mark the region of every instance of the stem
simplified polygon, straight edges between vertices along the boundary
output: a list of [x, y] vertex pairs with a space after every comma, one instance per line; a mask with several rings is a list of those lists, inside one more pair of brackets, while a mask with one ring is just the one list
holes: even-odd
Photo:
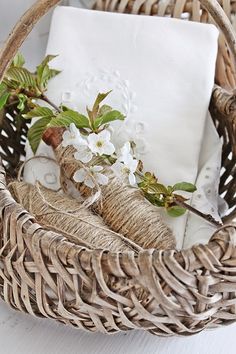
[[43, 94], [41, 94], [41, 96], [39, 98], [47, 103], [52, 107], [59, 113], [61, 113], [61, 111], [59, 107], [51, 101], [48, 97]]
[[221, 227], [222, 225], [223, 224], [217, 221], [209, 214], [205, 214], [198, 210], [186, 203], [178, 199], [178, 197], [174, 196], [174, 200], [173, 200], [175, 204], [186, 209], [200, 217], [217, 227]]
[[11, 101], [5, 105], [7, 106], [5, 107], [9, 107], [14, 106], [14, 105], [19, 103], [19, 100], [13, 100], [15, 101]]

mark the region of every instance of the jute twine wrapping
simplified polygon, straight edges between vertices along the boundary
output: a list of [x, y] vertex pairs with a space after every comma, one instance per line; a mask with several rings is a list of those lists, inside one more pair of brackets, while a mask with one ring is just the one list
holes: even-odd
[[[38, 184], [34, 186], [24, 182], [15, 181], [9, 184], [9, 189], [16, 201], [31, 213], [41, 225], [64, 235], [67, 240], [75, 244], [86, 247], [90, 249], [98, 249], [109, 250], [114, 252], [141, 251], [142, 249], [123, 236], [112, 231], [105, 225], [101, 217], [92, 213], [89, 209], [84, 207], [75, 199], [65, 195], [61, 195], [57, 192], [48, 189]], [[121, 294], [129, 299], [131, 295], [130, 291], [135, 289], [136, 297], [141, 301], [147, 299], [148, 293], [145, 289], [139, 286], [129, 279], [123, 279]], [[105, 280], [112, 291], [117, 291], [117, 282], [116, 277], [111, 277], [105, 276]], [[93, 273], [89, 274], [91, 280], [94, 276]]]
[[91, 249], [107, 249], [115, 252], [124, 251], [139, 251], [141, 248], [125, 238], [124, 236], [114, 232], [107, 227], [100, 216], [93, 214], [89, 209], [84, 207], [75, 199], [65, 195], [61, 195], [57, 192], [48, 189], [40, 185], [35, 186], [22, 182], [15, 181], [10, 184], [9, 188], [16, 201], [32, 214], [41, 225], [63, 234], [68, 240], [76, 244], [85, 246]]
[[[168, 249], [173, 249], [176, 243], [173, 234], [163, 221], [156, 207], [147, 201], [139, 190], [131, 187], [122, 182], [119, 178], [112, 173], [110, 169], [105, 169], [104, 173], [108, 175], [109, 179], [109, 184], [105, 186], [101, 186], [102, 201], [95, 203], [92, 207], [94, 211], [101, 215], [106, 224], [114, 231], [120, 233], [143, 248], [147, 249], [151, 248]], [[73, 175], [80, 167], [74, 159], [74, 148], [70, 147], [64, 148], [60, 145], [55, 150], [56, 157], [61, 167], [61, 177], [73, 181]], [[77, 188], [83, 196], [87, 197], [91, 193], [91, 189], [85, 187], [83, 184], [75, 183]], [[64, 184], [62, 179], [62, 186]]]

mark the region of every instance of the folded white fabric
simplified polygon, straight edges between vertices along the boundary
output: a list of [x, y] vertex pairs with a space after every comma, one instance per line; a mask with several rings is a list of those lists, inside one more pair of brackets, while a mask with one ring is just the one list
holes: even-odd
[[[196, 183], [197, 188], [197, 192], [192, 195], [191, 205], [197, 209], [202, 211], [203, 213], [212, 215], [217, 221], [221, 221], [218, 211], [220, 208], [223, 214], [227, 209], [227, 204], [218, 196], [218, 192], [220, 179], [221, 156], [222, 152], [222, 142], [217, 133], [210, 116], [209, 116], [206, 122], [204, 136], [199, 163], [199, 171]], [[192, 213], [189, 213], [186, 227], [183, 248], [188, 248], [195, 244], [206, 244], [216, 229], [213, 225]]]
[[[48, 96], [58, 104], [62, 101], [84, 113], [86, 105], [91, 105], [98, 92], [113, 90], [106, 102], [127, 115], [127, 133], [137, 140], [140, 154], [146, 170], [153, 171], [163, 183], [172, 184], [182, 181], [195, 182], [198, 171], [198, 164], [208, 106], [214, 81], [214, 77], [218, 32], [215, 26], [164, 18], [100, 12], [69, 7], [58, 7], [53, 14], [47, 53], [59, 55], [52, 64], [63, 72], [50, 83]], [[49, 162], [39, 166], [36, 160], [25, 169], [25, 180], [32, 182], [36, 178], [47, 186], [55, 186], [57, 173]], [[187, 215], [177, 219], [167, 218], [168, 223], [176, 234], [178, 247], [182, 247]], [[50, 148], [41, 143], [38, 154], [51, 154]], [[32, 156], [28, 150], [27, 157]], [[48, 179], [45, 184], [45, 173]]]

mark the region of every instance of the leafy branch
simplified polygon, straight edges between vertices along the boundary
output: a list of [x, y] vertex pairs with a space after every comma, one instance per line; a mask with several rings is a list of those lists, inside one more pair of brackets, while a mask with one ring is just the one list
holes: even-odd
[[106, 93], [99, 93], [95, 100], [95, 102], [91, 111], [87, 107], [88, 116], [80, 113], [65, 106], [55, 107], [56, 106], [45, 97], [44, 101], [49, 103], [54, 109], [54, 110], [45, 107], [37, 106], [22, 117], [26, 119], [38, 118], [39, 119], [29, 130], [28, 136], [31, 147], [34, 153], [35, 153], [42, 138], [43, 134], [48, 128], [61, 127], [68, 128], [73, 122], [83, 135], [88, 135], [91, 133], [98, 133], [107, 127], [107, 124], [116, 120], [124, 120], [126, 117], [119, 112], [106, 105], [100, 106], [101, 102], [105, 99], [110, 92]]
[[164, 207], [166, 210], [168, 215], [172, 217], [178, 217], [185, 214], [187, 210], [197, 215], [202, 218], [211, 223], [215, 226], [220, 227], [221, 223], [217, 221], [210, 215], [206, 215], [190, 205], [185, 202], [189, 200], [175, 192], [181, 191], [193, 193], [197, 190], [196, 186], [190, 183], [186, 182], [182, 182], [178, 183], [173, 186], [166, 186], [158, 182], [158, 181], [154, 174], [148, 172], [142, 175], [141, 171], [137, 172], [140, 182], [137, 184], [144, 194], [145, 197], [154, 205], [158, 207]]
[[[30, 128], [28, 132], [28, 139], [33, 152], [36, 153], [44, 132], [49, 128], [54, 127], [68, 127], [72, 122], [84, 134], [88, 134], [92, 132], [97, 133], [106, 128], [107, 123], [117, 120], [124, 120], [125, 116], [118, 111], [111, 108], [109, 105], [100, 105], [111, 92], [103, 93], [99, 93], [96, 98], [91, 110], [87, 108], [88, 117], [82, 114], [65, 106], [60, 105], [59, 107], [47, 97], [45, 93], [47, 89], [48, 82], [60, 73], [60, 71], [50, 68], [49, 63], [57, 56], [53, 55], [48, 55], [36, 69], [34, 73], [30, 72], [27, 68], [24, 67], [25, 61], [21, 54], [17, 54], [8, 70], [0, 87], [0, 111], [5, 107], [13, 103], [16, 104], [22, 118], [29, 120], [37, 117], [37, 120]], [[39, 104], [39, 100], [44, 102], [50, 107], [43, 107]]]
[[10, 67], [7, 71], [2, 83], [0, 85], [0, 113], [3, 109], [14, 105], [17, 109], [19, 118], [23, 118], [30, 119], [39, 117], [43, 119], [41, 122], [36, 122], [34, 126], [29, 129], [28, 136], [32, 149], [35, 153], [37, 149], [42, 136], [42, 132], [47, 123], [49, 122], [51, 117], [54, 116], [54, 112], [48, 108], [43, 108], [39, 106], [38, 101], [39, 100], [43, 101], [51, 106], [56, 112], [60, 112], [60, 109], [47, 98], [45, 94], [49, 80], [59, 74], [60, 70], [51, 69], [49, 66], [50, 61], [54, 59], [56, 56], [48, 55], [37, 68], [34, 73], [29, 71], [28, 69], [24, 67], [25, 61], [22, 55], [19, 52], [13, 60]]

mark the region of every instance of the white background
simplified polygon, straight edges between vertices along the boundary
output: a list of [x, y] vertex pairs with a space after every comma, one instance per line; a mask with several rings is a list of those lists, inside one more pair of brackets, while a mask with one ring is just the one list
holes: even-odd
[[[234, 325], [213, 331], [207, 331], [192, 337], [182, 338], [158, 338], [143, 332], [132, 332], [110, 336], [98, 334], [91, 334], [58, 324], [50, 320], [42, 320], [16, 312], [10, 309], [4, 302], [0, 301], [0, 354], [66, 354], [145, 354], [232, 354], [236, 352], [236, 325]], [[43, 56], [45, 49], [50, 20], [50, 16], [46, 17], [33, 32], [24, 47], [23, 52], [26, 57], [31, 67], [35, 66]], [[33, 0], [0, 0], [0, 47], [11, 27], [17, 20], [22, 12], [33, 3]], [[70, 0], [71, 3], [79, 5], [79, 0]], [[84, 0], [83, 2], [87, 4], [94, 0]], [[65, 4], [70, 1], [64, 1]]]

